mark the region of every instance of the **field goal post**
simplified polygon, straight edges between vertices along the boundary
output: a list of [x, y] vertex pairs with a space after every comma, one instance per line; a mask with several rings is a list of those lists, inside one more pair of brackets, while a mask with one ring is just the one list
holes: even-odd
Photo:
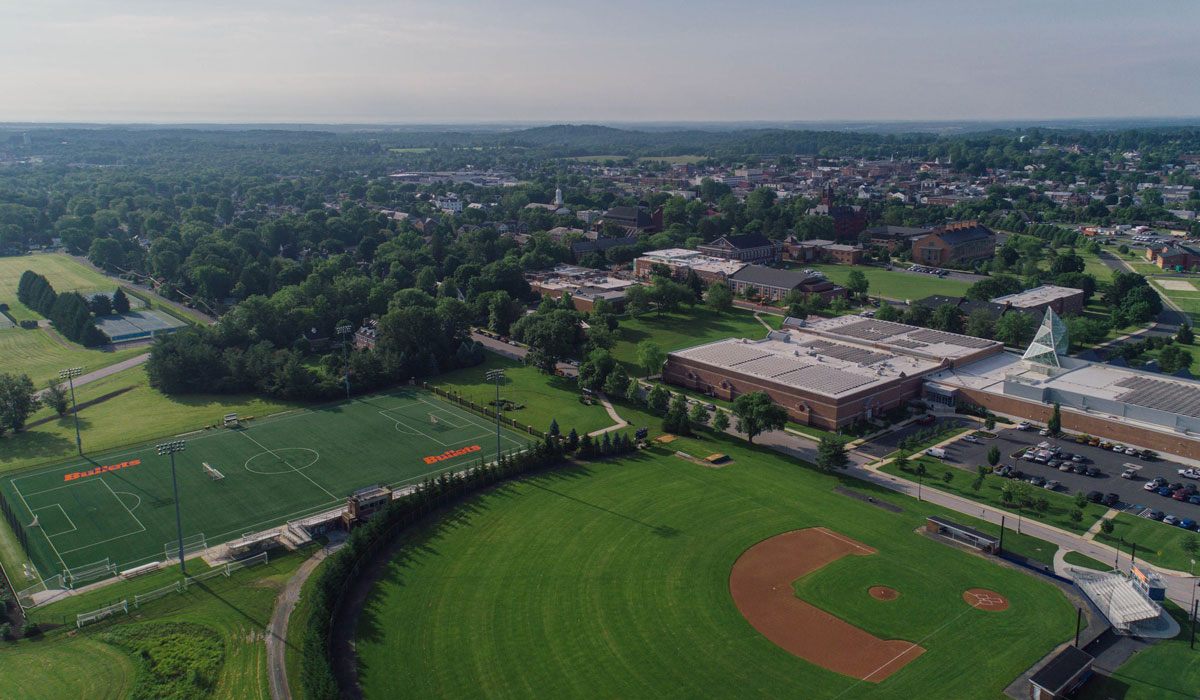
[[[183, 538], [183, 549], [185, 558], [193, 554], [205, 552], [207, 549], [206, 539], [204, 533], [198, 533]], [[178, 555], [179, 545], [178, 540], [164, 543], [164, 555], [166, 560], [175, 559]]]
[[236, 412], [232, 413], [225, 414], [223, 419], [224, 423], [224, 427], [229, 428], [233, 428], [238, 427], [239, 423], [238, 414]]

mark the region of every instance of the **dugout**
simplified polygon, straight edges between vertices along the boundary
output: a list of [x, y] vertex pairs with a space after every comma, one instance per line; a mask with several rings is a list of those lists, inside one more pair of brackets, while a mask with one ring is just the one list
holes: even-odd
[[1074, 646], [1068, 646], [1030, 678], [1029, 696], [1030, 700], [1055, 700], [1068, 697], [1084, 683], [1091, 676], [1094, 657]]
[[991, 554], [999, 554], [1001, 542], [1000, 538], [938, 516], [928, 516], [926, 527], [927, 531], [959, 541]]

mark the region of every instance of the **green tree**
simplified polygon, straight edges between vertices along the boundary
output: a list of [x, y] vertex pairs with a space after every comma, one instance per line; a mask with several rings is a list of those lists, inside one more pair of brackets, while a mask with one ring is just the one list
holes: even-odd
[[963, 317], [962, 311], [952, 304], [941, 304], [934, 312], [930, 324], [932, 328], [943, 331], [953, 333], [962, 333]]
[[994, 430], [996, 424], [995, 419], [990, 416], [985, 419], [984, 426], [986, 431], [990, 431]]
[[709, 286], [707, 294], [705, 298], [705, 306], [717, 314], [728, 312], [733, 308], [733, 295], [728, 285], [722, 282], [715, 282]]
[[712, 428], [719, 433], [723, 433], [730, 427], [729, 413], [723, 410], [718, 410], [713, 417], [711, 423]]
[[901, 316], [900, 310], [890, 304], [886, 301], [881, 301], [880, 306], [876, 312], [874, 318], [878, 320], [885, 321], [895, 322], [899, 320]]
[[995, 323], [995, 339], [1011, 346], [1021, 346], [1027, 343], [1032, 336], [1034, 328], [1033, 320], [1029, 315], [1022, 313], [1006, 313]]
[[688, 407], [686, 397], [681, 393], [675, 395], [671, 401], [663, 420], [663, 428], [664, 432], [687, 436], [691, 434], [690, 424], [688, 417]]
[[698, 426], [703, 426], [709, 421], [709, 414], [707, 408], [701, 403], [697, 402], [692, 407], [688, 416], [692, 423]]
[[648, 394], [647, 401], [650, 408], [656, 413], [663, 413], [667, 410], [670, 400], [670, 394], [660, 385], [655, 385]]
[[994, 467], [998, 464], [1001, 458], [1001, 453], [999, 447], [993, 444], [987, 451], [986, 458], [988, 464]]
[[647, 339], [639, 343], [637, 347], [636, 354], [637, 360], [639, 364], [645, 371], [647, 376], [652, 376], [662, 371], [662, 367], [666, 359], [666, 354], [659, 345], [652, 340]]
[[1176, 341], [1183, 345], [1192, 345], [1194, 342], [1194, 332], [1190, 325], [1185, 321], [1181, 326], [1176, 336]]
[[909, 464], [909, 453], [904, 450], [900, 450], [893, 461], [899, 471], [906, 471]]
[[634, 380], [631, 380], [628, 385], [625, 394], [625, 398], [632, 406], [640, 406], [643, 402], [641, 391], [641, 387], [638, 381]]
[[1111, 519], [1106, 518], [1101, 519], [1100, 528], [1103, 534], [1107, 535], [1111, 535], [1115, 528], [1114, 524]]
[[1172, 344], [1165, 347], [1160, 353], [1158, 360], [1161, 371], [1168, 374], [1172, 374], [1182, 369], [1189, 369], [1193, 361], [1192, 354], [1179, 345]]
[[44, 393], [41, 399], [43, 405], [51, 407], [56, 413], [60, 417], [64, 415], [68, 407], [68, 392], [62, 386], [51, 381]]
[[767, 393], [759, 391], [741, 395], [736, 398], [733, 405], [733, 413], [738, 419], [737, 430], [747, 435], [748, 442], [752, 443], [754, 437], [766, 431], [782, 429], [786, 425], [787, 413], [785, 409], [775, 403]]
[[27, 375], [14, 375], [6, 373], [0, 376], [0, 436], [6, 430], [17, 432], [21, 431], [24, 427], [28, 417], [38, 408], [39, 402], [35, 395], [34, 384]]
[[869, 281], [865, 275], [861, 270], [853, 269], [849, 274], [845, 283], [845, 287], [854, 294], [859, 296], [865, 298], [869, 289]]
[[624, 297], [625, 301], [625, 310], [632, 318], [636, 318], [649, 312], [653, 298], [653, 296], [649, 288], [641, 285], [635, 285], [626, 289]]
[[985, 309], [977, 309], [968, 316], [965, 327], [963, 332], [968, 336], [986, 339], [990, 339], [994, 338], [995, 332], [995, 321], [991, 314]]
[[130, 312], [130, 303], [126, 294], [120, 287], [114, 293], [112, 297], [112, 311], [117, 314], [124, 314]]
[[948, 484], [952, 483], [955, 476], [953, 469], [949, 469], [943, 473], [942, 478], [945, 483]]
[[1047, 428], [1051, 435], [1058, 435], [1061, 431], [1061, 409], [1059, 403], [1055, 402], [1053, 405], [1052, 414], [1047, 423]]
[[[823, 435], [819, 443], [816, 463], [817, 467], [825, 471], [833, 471], [847, 467], [849, 460], [844, 447], [844, 443], [837, 437], [832, 435]], [[923, 469], [923, 464], [918, 463], [918, 470]]]

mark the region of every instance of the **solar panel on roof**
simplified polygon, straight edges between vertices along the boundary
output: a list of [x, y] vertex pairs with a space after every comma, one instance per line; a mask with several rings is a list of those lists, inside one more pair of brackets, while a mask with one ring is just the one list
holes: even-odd
[[777, 381], [801, 388], [805, 388], [821, 393], [835, 395], [874, 382], [876, 378], [852, 373], [830, 367], [819, 365], [813, 365], [808, 367], [791, 372], [775, 377]]
[[685, 357], [712, 364], [727, 367], [731, 367], [742, 363], [769, 356], [770, 354], [755, 347], [736, 342], [722, 342], [685, 351], [681, 354]]
[[912, 340], [902, 338], [888, 342], [893, 345], [910, 349], [916, 349], [926, 347], [926, 343], [919, 342]]
[[805, 361], [792, 357], [773, 355], [738, 364], [737, 369], [741, 371], [767, 377], [773, 377], [805, 367], [812, 364], [811, 360]]
[[984, 348], [993, 345], [995, 341], [965, 336], [934, 330], [926, 329], [910, 333], [907, 337], [913, 340], [924, 342], [930, 344], [944, 343], [969, 348]]
[[1186, 416], [1200, 418], [1200, 388], [1193, 386], [1142, 377], [1129, 377], [1114, 384], [1114, 386], [1130, 389], [1116, 397], [1118, 401]]
[[832, 329], [831, 332], [851, 337], [869, 340], [880, 340], [909, 331], [913, 328], [907, 325], [872, 319], [865, 319], [860, 321], [851, 323]]

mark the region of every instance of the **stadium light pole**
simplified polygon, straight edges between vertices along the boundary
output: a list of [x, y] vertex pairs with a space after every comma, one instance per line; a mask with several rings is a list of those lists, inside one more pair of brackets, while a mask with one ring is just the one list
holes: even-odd
[[81, 440], [78, 422], [77, 410], [73, 388], [73, 378], [80, 376], [83, 368], [77, 367], [60, 370], [60, 379], [66, 379], [69, 383], [72, 401], [72, 409], [74, 417], [75, 429], [77, 440], [77, 449], [80, 456], [82, 456]]
[[347, 398], [350, 398], [350, 387], [348, 365], [348, 354], [346, 342], [346, 336], [351, 332], [352, 328], [349, 324], [337, 327], [336, 332], [342, 336], [346, 393]]
[[158, 455], [170, 455], [177, 524], [178, 545], [181, 571], [182, 575], [186, 578], [181, 519], [175, 464], [175, 453], [184, 451], [186, 443], [183, 439], [171, 442], [158, 444], [157, 449]]
[[487, 371], [486, 375], [487, 381], [494, 381], [496, 388], [496, 399], [495, 403], [496, 415], [497, 462], [499, 464], [501, 448], [501, 420], [500, 415], [501, 409], [499, 388], [500, 389], [500, 381], [505, 379], [505, 369], [495, 369]]

